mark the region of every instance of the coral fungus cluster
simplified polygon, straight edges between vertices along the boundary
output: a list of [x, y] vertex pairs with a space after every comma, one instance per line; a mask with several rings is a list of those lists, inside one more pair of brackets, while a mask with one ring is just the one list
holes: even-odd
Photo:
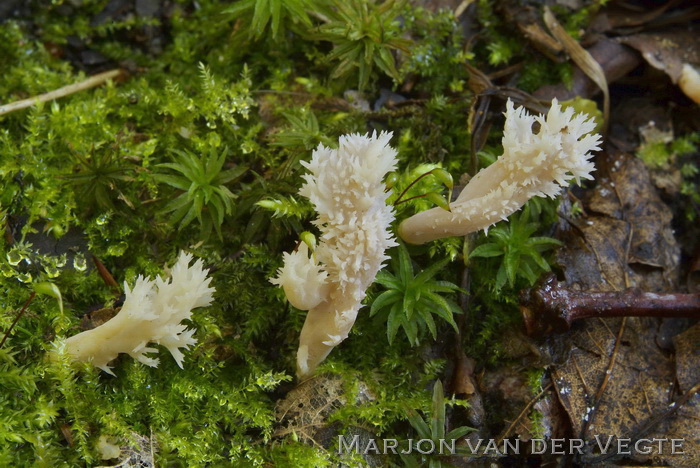
[[322, 233], [318, 248], [310, 256], [304, 243], [293, 253], [285, 255], [285, 264], [273, 282], [283, 287], [288, 298], [295, 307], [309, 311], [301, 333], [297, 359], [297, 372], [300, 377], [310, 375], [331, 350], [346, 338], [354, 323], [366, 291], [387, 258], [385, 251], [396, 244], [389, 230], [394, 217], [392, 207], [385, 204], [389, 195], [383, 182], [383, 177], [397, 166], [396, 151], [389, 146], [391, 133], [383, 133], [369, 137], [356, 134], [341, 137], [338, 149], [330, 149], [321, 145], [313, 153], [311, 161], [303, 164], [309, 170], [300, 193], [311, 201], [319, 216], [314, 222]]
[[151, 280], [139, 276], [131, 290], [125, 282], [126, 299], [119, 313], [113, 318], [97, 328], [83, 332], [66, 340], [65, 347], [67, 354], [78, 360], [87, 361], [106, 372], [112, 374], [108, 363], [120, 353], [125, 353], [150, 367], [157, 367], [159, 359], [147, 356], [146, 353], [158, 352], [156, 348], [148, 347], [149, 343], [159, 344], [167, 348], [182, 369], [183, 354], [180, 348], [187, 348], [197, 342], [193, 336], [195, 329], [188, 329], [182, 321], [190, 318], [192, 309], [207, 306], [212, 302], [215, 290], [208, 286], [211, 280], [204, 269], [202, 261], [198, 260], [191, 266], [192, 255], [182, 252], [170, 273], [171, 279], [158, 278]]
[[[318, 246], [312, 252], [304, 241], [292, 252], [284, 254], [284, 265], [270, 282], [282, 287], [289, 302], [297, 308], [309, 311], [301, 333], [297, 357], [297, 375], [302, 378], [310, 375], [335, 347], [348, 337], [368, 288], [388, 257], [385, 251], [396, 244], [389, 227], [394, 219], [393, 208], [385, 203], [390, 194], [383, 182], [385, 175], [397, 167], [397, 152], [388, 145], [392, 134], [384, 132], [372, 136], [355, 134], [340, 137], [338, 150], [320, 146], [314, 151], [310, 162], [301, 162], [308, 170], [299, 193], [310, 200], [319, 216], [314, 222], [322, 234]], [[503, 142], [504, 154], [493, 164], [476, 175], [447, 210], [435, 208], [419, 213], [404, 221], [399, 228], [400, 236], [409, 243], [423, 243], [443, 237], [466, 234], [489, 226], [509, 216], [534, 196], [554, 196], [572, 180], [587, 179], [593, 170], [591, 151], [598, 149], [599, 135], [592, 133], [596, 123], [571, 109], [563, 110], [555, 100], [547, 116], [532, 116], [508, 101]], [[145, 354], [157, 351], [148, 343], [157, 343], [166, 347], [181, 367], [183, 355], [180, 349], [195, 343], [193, 332], [180, 322], [190, 317], [192, 308], [210, 305], [213, 291], [199, 260], [190, 268], [191, 255], [181, 254], [172, 272], [172, 280], [139, 278], [127, 295], [123, 308], [116, 317], [99, 327], [66, 340], [67, 353], [80, 360], [91, 360], [97, 367], [111, 373], [107, 363], [122, 352], [150, 366], [157, 366], [158, 360]], [[540, 124], [537, 133], [533, 132], [534, 123]]]
[[[502, 143], [505, 152], [496, 162], [476, 174], [451, 205], [450, 212], [439, 207], [421, 212], [402, 222], [399, 228], [399, 236], [408, 243], [421, 244], [437, 239], [452, 236], [462, 236], [488, 227], [497, 222], [505, 219], [524, 205], [526, 201], [535, 196], [555, 197], [563, 186], [567, 186], [571, 180], [592, 179], [591, 173], [594, 169], [591, 151], [599, 150], [600, 135], [592, 133], [596, 123], [584, 114], [574, 114], [574, 108], [563, 110], [555, 99], [547, 116], [532, 116], [522, 107], [515, 109], [511, 100], [507, 102], [506, 121]], [[539, 132], [533, 132], [534, 123], [539, 123]]]

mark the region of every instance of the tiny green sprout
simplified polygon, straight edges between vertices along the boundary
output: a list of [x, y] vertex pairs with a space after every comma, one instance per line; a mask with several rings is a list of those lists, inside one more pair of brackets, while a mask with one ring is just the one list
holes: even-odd
[[318, 146], [319, 142], [329, 147], [333, 144], [333, 140], [324, 134], [321, 130], [318, 119], [312, 111], [306, 108], [304, 108], [299, 111], [291, 112], [282, 112], [289, 125], [275, 134], [274, 133], [272, 145], [284, 147], [301, 147], [307, 150], [311, 150]]
[[264, 33], [269, 29], [273, 40], [279, 40], [285, 33], [284, 25], [293, 27], [299, 23], [309, 29], [312, 25], [308, 12], [317, 9], [314, 0], [242, 0], [223, 12], [231, 19], [245, 18], [242, 22], [250, 38], [257, 40], [261, 39]]
[[401, 27], [398, 18], [406, 4], [405, 0], [398, 1], [388, 0], [380, 4], [361, 0], [334, 0], [328, 10], [327, 21], [319, 27], [319, 32], [314, 38], [331, 42], [335, 46], [327, 57], [326, 61], [337, 63], [331, 74], [331, 79], [351, 77], [356, 68], [359, 76], [358, 85], [360, 90], [366, 88], [376, 67], [397, 82], [402, 78], [396, 66], [392, 50], [399, 50], [409, 52], [410, 41], [402, 37]]
[[72, 174], [62, 177], [74, 187], [76, 194], [76, 198], [80, 203], [85, 205], [88, 211], [94, 208], [110, 210], [115, 210], [112, 198], [114, 193], [122, 195], [117, 184], [132, 180], [129, 174], [131, 168], [120, 159], [118, 147], [104, 149], [93, 146], [88, 157], [84, 156], [71, 149], [71, 154], [78, 164], [76, 169]]
[[531, 236], [537, 231], [539, 224], [530, 220], [530, 210], [529, 206], [518, 216], [514, 216], [506, 223], [500, 223], [488, 231], [487, 241], [476, 247], [471, 253], [470, 258], [479, 257], [487, 258], [496, 257], [502, 257], [493, 286], [495, 291], [499, 291], [507, 283], [510, 287], [514, 287], [517, 278], [522, 278], [530, 285], [534, 284], [542, 272], [550, 271], [550, 265], [541, 254], [554, 247], [562, 245], [560, 241], [552, 238], [541, 236]]
[[171, 213], [170, 224], [179, 224], [180, 230], [188, 226], [194, 219], [198, 220], [201, 230], [200, 234], [203, 238], [207, 239], [213, 226], [221, 239], [221, 229], [225, 216], [232, 213], [234, 194], [224, 185], [241, 177], [248, 168], [241, 166], [227, 170], [222, 170], [226, 159], [226, 147], [219, 155], [213, 147], [209, 155], [200, 157], [186, 151], [173, 150], [175, 162], [159, 164], [159, 167], [170, 169], [180, 174], [164, 173], [155, 174], [156, 180], [183, 191], [183, 192], [165, 206], [163, 212]]
[[384, 269], [379, 272], [375, 281], [386, 288], [373, 302], [370, 309], [370, 317], [380, 313], [386, 315], [387, 325], [387, 338], [391, 345], [399, 328], [403, 328], [412, 346], [419, 345], [419, 333], [427, 327], [433, 339], [437, 339], [437, 327], [433, 317], [433, 313], [447, 322], [456, 330], [453, 314], [461, 313], [461, 309], [452, 301], [441, 296], [441, 293], [450, 294], [460, 291], [459, 287], [451, 282], [434, 280], [434, 276], [444, 268], [449, 259], [437, 262], [415, 275], [412, 262], [406, 247], [402, 243], [398, 248], [398, 258], [394, 256], [391, 263], [393, 273]]
[[313, 233], [306, 231], [305, 231], [300, 234], [300, 240], [308, 246], [309, 249], [312, 254], [315, 250], [317, 243], [316, 237]]
[[575, 201], [571, 206], [570, 213], [571, 219], [575, 219], [586, 213], [585, 212], [584, 209], [579, 201]]
[[[466, 426], [462, 426], [454, 429], [449, 432], [446, 431], [446, 404], [442, 382], [438, 379], [434, 385], [430, 416], [423, 417], [415, 410], [411, 408], [407, 409], [409, 423], [416, 432], [419, 440], [432, 440], [436, 447], [440, 447], [442, 443], [454, 442], [455, 453], [469, 454], [466, 450], [457, 448], [456, 441], [476, 429]], [[428, 466], [432, 468], [452, 466], [440, 460], [439, 456], [425, 454], [421, 455], [421, 460], [416, 460], [413, 455], [406, 455], [410, 450], [402, 450], [400, 455], [406, 466], [411, 467]]]

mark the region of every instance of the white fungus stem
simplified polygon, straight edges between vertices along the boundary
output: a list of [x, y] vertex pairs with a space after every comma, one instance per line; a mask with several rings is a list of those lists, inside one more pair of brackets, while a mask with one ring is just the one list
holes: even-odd
[[182, 321], [190, 318], [192, 309], [207, 306], [212, 302], [215, 290], [209, 286], [210, 281], [200, 259], [190, 266], [192, 255], [182, 252], [172, 270], [169, 279], [158, 278], [151, 280], [139, 276], [131, 290], [125, 282], [126, 298], [122, 307], [117, 315], [99, 327], [78, 334], [66, 340], [65, 347], [67, 354], [78, 361], [90, 361], [95, 366], [110, 374], [114, 375], [107, 364], [121, 353], [126, 353], [144, 364], [156, 368], [160, 360], [146, 355], [157, 352], [156, 348], [148, 347], [149, 343], [159, 344], [167, 348], [181, 369], [184, 356], [180, 348], [186, 349], [197, 341], [193, 336], [195, 330], [187, 327]]
[[[462, 236], [486, 228], [506, 218], [519, 209], [533, 196], [556, 197], [562, 187], [567, 186], [571, 180], [592, 179], [591, 173], [594, 169], [591, 151], [599, 150], [600, 135], [591, 133], [595, 127], [595, 122], [581, 114], [574, 115], [572, 107], [563, 111], [555, 98], [547, 116], [531, 116], [521, 107], [515, 109], [512, 102], [508, 100], [503, 141], [504, 154], [494, 163], [474, 176], [455, 201], [450, 205], [451, 211], [435, 208], [421, 212], [403, 221], [399, 228], [399, 236], [408, 243], [421, 244], [437, 239], [453, 236]], [[539, 122], [539, 131], [534, 134], [532, 125]]]
[[316, 208], [318, 218], [314, 223], [322, 233], [319, 244], [313, 256], [309, 257], [305, 243], [293, 254], [285, 254], [285, 264], [272, 282], [283, 287], [289, 301], [296, 307], [309, 310], [301, 333], [297, 361], [297, 374], [301, 378], [311, 375], [332, 349], [346, 338], [355, 321], [367, 288], [371, 285], [387, 256], [384, 251], [396, 244], [388, 229], [394, 218], [392, 208], [385, 203], [391, 193], [385, 191], [384, 176], [396, 168], [396, 152], [388, 145], [392, 134], [383, 132], [378, 136], [347, 135], [340, 138], [338, 150], [333, 150], [320, 145], [313, 153], [311, 161], [303, 164], [309, 170], [299, 194], [308, 198]]

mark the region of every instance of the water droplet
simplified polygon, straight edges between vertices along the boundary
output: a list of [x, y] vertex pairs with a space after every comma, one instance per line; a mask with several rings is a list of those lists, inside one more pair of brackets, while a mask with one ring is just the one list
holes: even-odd
[[62, 268], [66, 265], [67, 261], [67, 256], [66, 254], [62, 254], [62, 255], [56, 258], [54, 262], [55, 267], [58, 268]]
[[48, 277], [53, 278], [59, 276], [60, 272], [55, 266], [51, 265], [47, 265], [45, 268], [46, 273]]
[[22, 282], [26, 283], [30, 283], [32, 280], [32, 276], [30, 273], [26, 272], [27, 273], [22, 273], [18, 274], [17, 279]]
[[244, 154], [248, 154], [252, 152], [253, 150], [252, 146], [250, 143], [246, 142], [242, 144], [241, 144], [240, 148], [242, 153]]
[[129, 245], [125, 242], [120, 242], [116, 244], [113, 244], [109, 247], [107, 251], [109, 255], [118, 256], [119, 256], [123, 255]]
[[109, 220], [111, 216], [109, 213], [108, 213], [100, 215], [100, 216], [97, 218], [96, 223], [98, 226], [102, 226], [106, 224]]
[[9, 265], [3, 262], [0, 266], [0, 272], [7, 278], [16, 276], [17, 272]]
[[18, 250], [14, 249], [7, 253], [7, 259], [9, 264], [13, 266], [17, 266], [23, 259], [23, 258], [21, 254]]
[[87, 264], [85, 258], [82, 254], [76, 254], [73, 261], [73, 265], [76, 270], [81, 272], [86, 270], [87, 266]]

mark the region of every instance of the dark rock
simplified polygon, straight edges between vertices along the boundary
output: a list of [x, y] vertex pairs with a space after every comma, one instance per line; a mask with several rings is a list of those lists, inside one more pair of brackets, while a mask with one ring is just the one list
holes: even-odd
[[387, 106], [391, 107], [392, 104], [395, 104], [406, 100], [406, 98], [401, 95], [384, 88], [380, 89], [380, 96], [374, 104], [373, 109], [374, 111], [378, 111]]
[[91, 26], [96, 26], [102, 24], [119, 16], [128, 11], [132, 8], [132, 2], [129, 0], [111, 0], [105, 7], [105, 8], [92, 18]]

